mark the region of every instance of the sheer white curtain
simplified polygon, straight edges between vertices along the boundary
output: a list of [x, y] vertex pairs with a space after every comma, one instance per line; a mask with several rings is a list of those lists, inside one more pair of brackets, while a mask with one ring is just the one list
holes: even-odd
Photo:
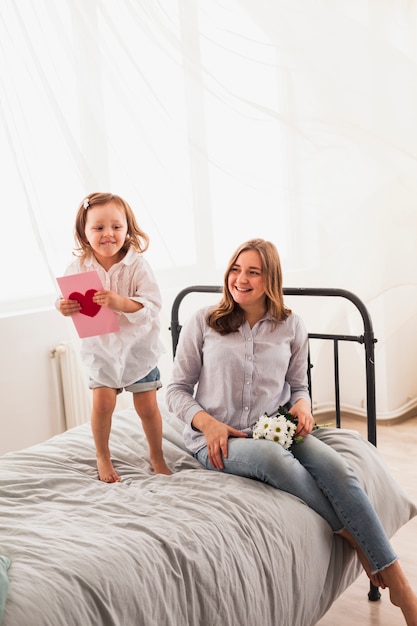
[[[178, 290], [191, 283], [219, 283], [226, 261], [234, 247], [249, 236], [272, 238], [281, 252], [287, 285], [340, 287], [354, 291], [365, 301], [372, 315], [377, 336], [378, 400], [380, 414], [388, 416], [415, 407], [417, 395], [417, 299], [416, 258], [417, 138], [416, 1], [396, 0], [117, 0], [36, 0], [2, 0], [0, 11], [0, 144], [3, 214], [1, 310], [5, 313], [52, 302], [56, 290], [55, 281], [71, 257], [74, 211], [86, 192], [110, 190], [125, 197], [135, 209], [139, 222], [152, 238], [148, 257], [157, 274], [167, 307]], [[358, 325], [357, 317], [337, 307], [319, 315], [302, 306], [304, 317], [334, 330], [346, 317], [354, 330]], [[363, 403], [363, 387], [352, 376], [347, 403], [359, 408]]]

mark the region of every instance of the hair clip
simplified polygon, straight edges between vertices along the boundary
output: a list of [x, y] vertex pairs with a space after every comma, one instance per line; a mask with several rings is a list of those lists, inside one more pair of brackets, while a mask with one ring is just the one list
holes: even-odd
[[85, 198], [83, 202], [84, 209], [87, 210], [89, 206], [89, 198]]

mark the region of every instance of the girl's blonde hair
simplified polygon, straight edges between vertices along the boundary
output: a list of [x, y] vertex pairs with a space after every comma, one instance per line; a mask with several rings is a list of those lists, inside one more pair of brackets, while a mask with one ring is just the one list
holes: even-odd
[[221, 334], [226, 334], [237, 331], [245, 320], [244, 312], [234, 300], [228, 288], [228, 277], [240, 254], [249, 250], [256, 250], [260, 255], [262, 267], [262, 276], [266, 299], [266, 305], [267, 311], [273, 320], [275, 325], [284, 320], [291, 314], [291, 310], [286, 307], [284, 303], [282, 275], [281, 263], [277, 249], [273, 243], [258, 238], [247, 241], [239, 246], [230, 259], [224, 277], [223, 294], [219, 303], [210, 313], [207, 320], [210, 327]]
[[120, 252], [125, 255], [131, 246], [138, 252], [141, 253], [147, 250], [149, 246], [149, 237], [138, 225], [134, 213], [130, 206], [124, 199], [117, 195], [109, 193], [96, 192], [88, 195], [81, 203], [78, 209], [75, 221], [74, 233], [74, 237], [76, 245], [74, 252], [75, 256], [84, 257], [89, 256], [93, 253], [85, 235], [85, 228], [89, 209], [98, 206], [103, 206], [110, 202], [114, 202], [124, 212], [127, 223], [127, 234], [125, 242]]

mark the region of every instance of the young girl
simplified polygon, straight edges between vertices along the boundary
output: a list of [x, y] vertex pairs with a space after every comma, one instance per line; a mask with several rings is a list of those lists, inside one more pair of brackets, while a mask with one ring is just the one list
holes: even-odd
[[[156, 473], [170, 474], [162, 453], [162, 421], [155, 394], [161, 385], [157, 363], [161, 352], [159, 338], [159, 323], [158, 316], [161, 306], [161, 296], [152, 271], [142, 254], [148, 247], [150, 238], [139, 228], [130, 205], [120, 197], [109, 193], [93, 193], [84, 199], [78, 210], [75, 223], [76, 259], [66, 270], [66, 275], [96, 270], [105, 288], [95, 293], [92, 300], [99, 305], [110, 308], [119, 314], [120, 331], [82, 339], [81, 355], [90, 372], [90, 387], [93, 391], [93, 400], [91, 421], [96, 450], [99, 479], [107, 483], [119, 482], [120, 478], [112, 464], [109, 446], [112, 415], [116, 401], [116, 395], [124, 389], [132, 392], [135, 409], [140, 417], [148, 442], [152, 467]], [[65, 316], [70, 316], [79, 311], [81, 306], [77, 300], [59, 299], [58, 309]]]

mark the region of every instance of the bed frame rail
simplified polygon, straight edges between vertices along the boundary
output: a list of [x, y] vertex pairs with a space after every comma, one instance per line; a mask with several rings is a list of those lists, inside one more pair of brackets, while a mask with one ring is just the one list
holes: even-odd
[[[357, 342], [364, 346], [365, 356], [366, 391], [367, 433], [368, 439], [373, 445], [377, 445], [376, 426], [375, 366], [375, 356], [374, 345], [376, 341], [374, 335], [371, 317], [364, 303], [353, 293], [344, 289], [324, 288], [284, 288], [284, 295], [289, 296], [322, 297], [340, 297], [348, 300], [354, 305], [361, 315], [363, 323], [363, 335], [346, 335], [309, 332], [309, 340], [316, 339], [332, 341], [333, 347], [334, 383], [336, 422], [338, 428], [341, 424], [340, 389], [339, 366], [339, 344], [343, 341]], [[173, 356], [175, 357], [176, 350], [180, 333], [182, 327], [179, 321], [179, 309], [184, 298], [191, 293], [222, 293], [222, 286], [197, 285], [188, 287], [179, 292], [173, 303], [171, 311], [171, 323], [170, 327], [172, 342]], [[308, 379], [311, 398], [313, 392], [312, 388], [311, 371], [312, 365], [309, 354], [308, 361]]]

